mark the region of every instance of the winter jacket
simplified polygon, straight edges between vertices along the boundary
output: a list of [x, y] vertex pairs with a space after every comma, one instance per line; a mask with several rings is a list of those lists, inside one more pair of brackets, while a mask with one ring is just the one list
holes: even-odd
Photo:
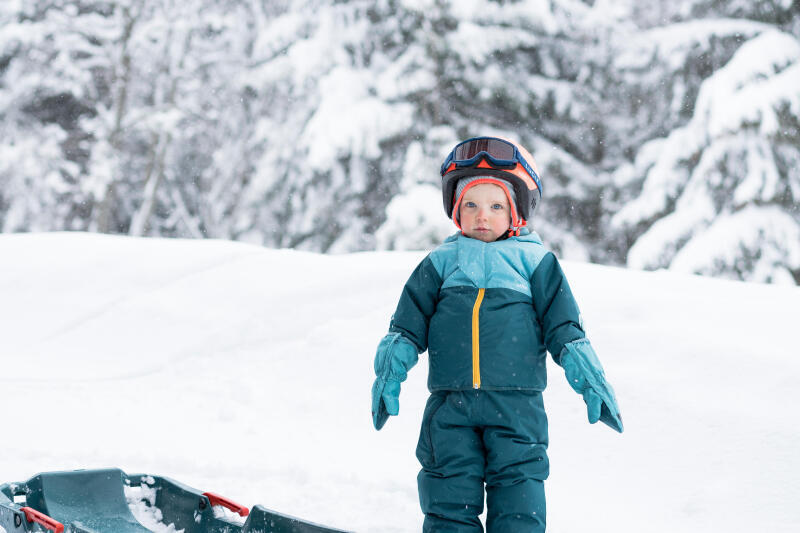
[[[453, 235], [421, 261], [404, 287], [398, 306], [392, 318], [388, 337], [401, 337], [414, 345], [420, 354], [427, 349], [429, 356], [429, 391], [481, 389], [489, 390], [544, 390], [546, 383], [546, 351], [550, 352], [558, 364], [565, 344], [585, 338], [578, 307], [556, 257], [544, 247], [537, 234], [529, 232], [523, 235], [488, 243], [458, 234]], [[391, 343], [385, 343], [386, 349], [391, 349]]]

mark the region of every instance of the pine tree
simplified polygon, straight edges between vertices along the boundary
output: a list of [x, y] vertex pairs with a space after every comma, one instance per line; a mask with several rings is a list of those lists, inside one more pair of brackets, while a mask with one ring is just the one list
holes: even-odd
[[[800, 278], [800, 218], [795, 207], [799, 201], [800, 181], [792, 164], [800, 155], [795, 128], [800, 112], [800, 40], [763, 22], [736, 19], [704, 23], [677, 23], [649, 31], [645, 40], [654, 48], [651, 56], [663, 74], [671, 64], [698, 72], [681, 84], [675, 84], [675, 69], [664, 85], [683, 97], [681, 108], [692, 112], [688, 121], [661, 137], [650, 139], [637, 150], [635, 162], [616, 171], [621, 193], [616, 199], [623, 207], [611, 220], [613, 229], [620, 230], [631, 245], [627, 264], [642, 268], [664, 268], [762, 281], [797, 283]], [[691, 68], [709, 61], [706, 68]], [[687, 31], [687, 24], [691, 24], [695, 31]], [[715, 55], [714, 47], [724, 50]]]
[[642, 4], [629, 0], [557, 1], [339, 0], [36, 0], [0, 4], [0, 231], [85, 230], [142, 235], [230, 238], [276, 246], [335, 252], [382, 248], [429, 248], [454, 229], [442, 215], [438, 168], [447, 151], [461, 138], [487, 134], [514, 138], [533, 152], [542, 175], [544, 199], [530, 224], [562, 256], [646, 268], [665, 268], [771, 282], [800, 282], [800, 213], [800, 102], [798, 75], [800, 5], [792, 0], [680, 0]]

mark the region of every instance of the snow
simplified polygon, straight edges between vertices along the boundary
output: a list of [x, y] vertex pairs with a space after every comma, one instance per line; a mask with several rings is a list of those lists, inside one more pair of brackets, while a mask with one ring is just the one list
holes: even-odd
[[624, 33], [624, 38], [631, 40], [631, 45], [615, 60], [619, 67], [633, 69], [646, 69], [656, 55], [677, 71], [685, 64], [687, 57], [697, 53], [698, 49], [708, 50], [710, 42], [722, 36], [732, 36], [736, 35], [746, 38], [750, 38], [762, 32], [773, 30], [773, 26], [745, 19], [702, 19], [664, 25], [633, 35]]
[[435, 90], [437, 80], [432, 73], [433, 67], [430, 66], [431, 61], [421, 46], [409, 46], [407, 50], [397, 59], [390, 63], [387, 67], [376, 79], [375, 88], [378, 96], [383, 100], [397, 100], [411, 95]]
[[[463, 62], [473, 61], [479, 64], [485, 64], [491, 61], [498, 52], [511, 49], [521, 44], [533, 48], [539, 43], [535, 34], [528, 29], [520, 28], [510, 28], [506, 26], [488, 27], [484, 25], [482, 20], [478, 23], [466, 20], [459, 22], [457, 29], [447, 36], [448, 48], [456, 51]], [[476, 35], [480, 36], [479, 40]]]
[[610, 219], [612, 227], [629, 226], [663, 212], [667, 209], [668, 200], [678, 196], [682, 186], [689, 179], [689, 174], [683, 165], [685, 151], [687, 146], [696, 146], [697, 142], [688, 128], [673, 131], [667, 138], [649, 141], [636, 157], [635, 167], [647, 169], [641, 193], [631, 202], [626, 205]]
[[[694, 114], [686, 126], [672, 130], [667, 137], [649, 141], [637, 152], [633, 176], [626, 169], [615, 174], [618, 185], [637, 176], [643, 176], [642, 191], [610, 218], [612, 229], [631, 228], [643, 223], [648, 226], [628, 250], [627, 265], [636, 268], [668, 267], [677, 271], [736, 277], [749, 280], [797, 284], [793, 272], [800, 266], [800, 242], [794, 236], [800, 234], [800, 224], [792, 213], [781, 205], [782, 190], [793, 181], [790, 174], [780, 169], [788, 167], [779, 157], [789, 149], [778, 149], [787, 134], [784, 115], [800, 110], [800, 45], [795, 36], [760, 25], [753, 25], [758, 34], [742, 44], [727, 63], [702, 82], [696, 101]], [[681, 51], [687, 44], [714, 34], [697, 31], [689, 41], [675, 32], [676, 28], [701, 28], [694, 23], [650, 31], [653, 45]], [[744, 22], [719, 22], [702, 26], [707, 32], [721, 25], [732, 31]]]
[[800, 83], [800, 44], [795, 37], [773, 30], [764, 33], [743, 44], [736, 52], [731, 61], [703, 83], [697, 98], [696, 111], [692, 121], [697, 129], [704, 131], [709, 140], [737, 131], [747, 124], [758, 124], [762, 134], [773, 134], [780, 128], [777, 114], [782, 104], [787, 104], [795, 111], [800, 110], [800, 92], [796, 89]]
[[242, 526], [246, 523], [247, 518], [240, 515], [221, 506], [216, 506], [212, 508], [214, 516], [219, 519], [227, 521]]
[[[0, 232], [82, 230], [148, 235], [227, 238], [272, 246], [339, 253], [393, 246], [411, 249], [430, 246], [431, 235], [408, 233], [394, 213], [423, 195], [417, 186], [438, 183], [441, 159], [459, 139], [503, 130], [535, 153], [544, 183], [544, 202], [539, 211], [560, 237], [596, 260], [623, 261], [632, 243], [668, 233], [665, 249], [638, 242], [638, 250], [652, 250], [645, 263], [658, 265], [692, 237], [685, 234], [697, 212], [679, 213], [658, 227], [687, 193], [732, 198], [737, 210], [745, 203], [780, 206], [800, 225], [794, 206], [800, 197], [798, 144], [792, 134], [800, 112], [800, 43], [791, 0], [772, 1], [769, 10], [754, 2], [659, 2], [654, 7], [630, 0], [462, 0], [458, 2], [415, 0], [372, 2], [357, 0], [143, 2], [139, 0], [31, 2], [0, 1], [0, 116]], [[721, 166], [716, 177], [742, 172], [714, 189], [690, 186], [699, 159]], [[716, 207], [697, 229], [702, 230], [728, 211]], [[735, 239], [728, 239], [731, 258], [739, 247]], [[381, 225], [386, 238], [380, 243], [374, 234]], [[681, 216], [677, 231], [666, 231]], [[419, 221], [417, 208], [407, 220]]]
[[790, 285], [796, 284], [791, 272], [782, 265], [789, 264], [800, 265], [800, 227], [794, 224], [790, 216], [777, 207], [762, 207], [748, 206], [740, 211], [722, 216], [706, 229], [700, 232], [676, 255], [670, 268], [678, 272], [699, 272], [705, 274], [719, 274], [707, 266], [716, 262], [723, 264], [736, 264], [738, 259], [736, 252], [746, 248], [752, 258], [753, 265], [740, 265], [741, 269], [751, 271], [752, 280]]
[[174, 524], [164, 524], [161, 510], [155, 506], [156, 494], [156, 489], [151, 486], [150, 487], [144, 479], [142, 484], [138, 486], [124, 486], [123, 489], [128, 505], [134, 517], [143, 525], [152, 531], [158, 533], [181, 533], [185, 530], [175, 528]]
[[304, 129], [303, 136], [308, 149], [307, 163], [314, 169], [324, 170], [332, 167], [337, 157], [352, 152], [374, 160], [381, 157], [380, 140], [399, 134], [411, 125], [413, 108], [410, 104], [386, 104], [379, 99], [370, 96], [370, 83], [374, 75], [367, 70], [357, 70], [346, 67], [336, 67], [320, 81], [320, 92], [325, 96]]
[[535, 32], [552, 34], [559, 30], [558, 22], [555, 18], [553, 12], [556, 5], [569, 2], [549, 2], [545, 0], [524, 0], [503, 5], [502, 9], [498, 8], [497, 3], [490, 0], [460, 0], [456, 9], [452, 11], [451, 15], [459, 20], [459, 30], [462, 23], [470, 21], [482, 23], [482, 31], [488, 26], [496, 25], [503, 26], [507, 29], [518, 28], [526, 28], [531, 32]]
[[[0, 466], [4, 482], [25, 480], [41, 471], [109, 467], [170, 477], [201, 490], [215, 492], [251, 507], [258, 504], [312, 521], [360, 532], [411, 532], [420, 530], [414, 451], [426, 395], [426, 355], [403, 386], [400, 415], [376, 433], [369, 414], [373, 356], [405, 281], [425, 252], [373, 252], [329, 256], [227, 242], [147, 239], [78, 233], [0, 234], [0, 385], [5, 399], [7, 426]], [[552, 364], [545, 400], [550, 422], [552, 476], [547, 483], [549, 532], [794, 532], [800, 522], [800, 422], [794, 402], [800, 366], [795, 338], [800, 288], [726, 281], [664, 271], [644, 272], [565, 261], [563, 265], [579, 302], [589, 335], [617, 392], [626, 427], [622, 436], [601, 425], [588, 425], [582, 399], [569, 388], [560, 369]]]
[[453, 223], [444, 216], [441, 187], [428, 184], [420, 184], [409, 189], [405, 194], [396, 196], [389, 203], [386, 210], [387, 221], [376, 232], [377, 247], [381, 250], [392, 249], [413, 249], [420, 246], [432, 246], [441, 241], [454, 231]]

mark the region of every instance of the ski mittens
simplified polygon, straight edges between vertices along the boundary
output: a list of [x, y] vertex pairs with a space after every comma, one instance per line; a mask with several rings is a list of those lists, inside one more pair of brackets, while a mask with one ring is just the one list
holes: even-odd
[[599, 420], [618, 432], [623, 433], [623, 424], [613, 389], [610, 384], [606, 381], [603, 369], [591, 345], [587, 339], [581, 339], [565, 344], [560, 356], [560, 365], [564, 368], [567, 380], [572, 388], [578, 393], [582, 395], [587, 407], [589, 422], [593, 424]]
[[402, 382], [407, 378], [407, 372], [418, 362], [418, 354], [416, 346], [399, 333], [389, 333], [379, 343], [376, 354], [374, 364], [376, 376], [372, 389], [372, 416], [375, 429], [380, 430], [384, 425], [390, 415], [397, 415], [399, 411], [399, 396]]

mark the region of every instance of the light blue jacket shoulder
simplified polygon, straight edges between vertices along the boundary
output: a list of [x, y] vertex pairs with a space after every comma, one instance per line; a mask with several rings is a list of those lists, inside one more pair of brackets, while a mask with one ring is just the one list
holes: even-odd
[[541, 260], [548, 252], [538, 235], [523, 228], [522, 235], [488, 243], [457, 233], [449, 237], [438, 247], [430, 253], [430, 260], [443, 281], [442, 289], [461, 286], [480, 288], [502, 288], [514, 290], [531, 297], [530, 281], [534, 271]]

